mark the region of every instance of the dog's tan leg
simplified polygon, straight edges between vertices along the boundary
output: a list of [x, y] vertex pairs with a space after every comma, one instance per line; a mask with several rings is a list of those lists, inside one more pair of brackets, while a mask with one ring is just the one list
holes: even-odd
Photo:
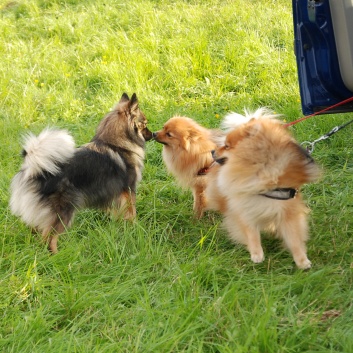
[[54, 234], [50, 237], [49, 246], [49, 250], [50, 250], [52, 254], [56, 254], [58, 252], [57, 248], [57, 244], [59, 236], [58, 234]]
[[48, 244], [48, 248], [49, 250], [52, 254], [56, 254], [58, 252], [57, 247], [58, 239], [60, 234], [62, 234], [70, 225], [72, 220], [73, 214], [72, 210], [66, 213], [68, 214], [66, 214], [61, 216], [61, 217], [58, 215], [55, 220], [50, 227], [46, 228], [42, 233], [42, 239]]
[[261, 245], [261, 239], [260, 232], [255, 228], [250, 227], [246, 225], [244, 221], [237, 215], [232, 214], [228, 214], [225, 219], [225, 224], [227, 227], [231, 239], [244, 245], [246, 245], [251, 257], [251, 260], [255, 263], [259, 263], [263, 262], [265, 258], [262, 246]]
[[47, 229], [42, 233], [42, 238], [45, 243], [47, 243], [48, 247], [48, 249], [52, 254], [56, 254], [58, 252], [57, 247], [57, 245], [59, 234], [54, 234], [55, 230], [54, 231], [54, 227], [51, 227]]
[[196, 185], [192, 190], [194, 202], [193, 205], [193, 209], [195, 217], [198, 219], [202, 218], [204, 211], [206, 207], [206, 199], [204, 191], [204, 186], [202, 185]]
[[52, 226], [49, 227], [43, 230], [42, 235], [42, 241], [47, 244], [49, 249], [50, 234], [52, 230]]
[[262, 246], [261, 245], [261, 239], [260, 232], [256, 230], [248, 228], [246, 231], [248, 242], [247, 246], [251, 256], [251, 260], [255, 263], [259, 263], [263, 262], [265, 258]]
[[311, 261], [307, 258], [306, 249], [306, 242], [308, 238], [308, 228], [306, 219], [306, 215], [302, 213], [298, 213], [296, 216], [286, 220], [280, 227], [278, 230], [279, 234], [283, 239], [286, 246], [291, 253], [296, 264], [298, 268], [303, 269], [307, 269], [311, 268]]
[[114, 201], [110, 211], [111, 216], [115, 219], [118, 219], [122, 217], [122, 215], [125, 220], [134, 220], [136, 217], [136, 206], [135, 208], [136, 200], [136, 194], [133, 192], [124, 192], [118, 196]]
[[126, 200], [126, 210], [124, 215], [124, 219], [127, 220], [134, 220], [136, 217], [136, 194], [133, 192], [129, 192], [131, 193], [127, 193]]

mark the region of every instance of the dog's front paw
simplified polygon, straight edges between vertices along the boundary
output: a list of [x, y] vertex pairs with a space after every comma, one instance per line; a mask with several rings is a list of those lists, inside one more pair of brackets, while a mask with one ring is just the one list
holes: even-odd
[[255, 263], [260, 263], [264, 261], [265, 257], [263, 251], [257, 251], [259, 252], [255, 252], [251, 253], [251, 260]]
[[296, 264], [299, 269], [306, 270], [310, 269], [312, 266], [312, 265], [311, 261], [307, 258], [304, 259], [300, 261], [297, 261]]

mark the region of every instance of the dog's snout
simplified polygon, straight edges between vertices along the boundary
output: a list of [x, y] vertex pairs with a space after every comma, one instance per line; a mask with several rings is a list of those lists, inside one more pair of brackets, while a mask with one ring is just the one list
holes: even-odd
[[215, 158], [215, 160], [218, 164], [223, 165], [226, 163], [227, 159], [228, 158], [225, 157], [221, 158]]
[[153, 138], [153, 134], [146, 126], [146, 128], [142, 130], [142, 134], [146, 142], [147, 141], [148, 141], [152, 139]]

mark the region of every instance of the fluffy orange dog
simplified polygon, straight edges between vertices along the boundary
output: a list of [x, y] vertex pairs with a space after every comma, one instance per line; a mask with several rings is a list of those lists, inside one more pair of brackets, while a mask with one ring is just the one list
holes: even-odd
[[222, 134], [218, 131], [205, 128], [200, 125], [190, 118], [179, 116], [175, 116], [166, 122], [163, 129], [154, 133], [154, 139], [158, 142], [164, 144], [162, 155], [166, 166], [168, 170], [176, 179], [181, 186], [192, 190], [194, 201], [193, 209], [196, 217], [198, 218], [202, 217], [206, 204], [204, 192], [207, 182], [207, 173], [211, 165], [214, 161], [211, 153], [216, 147], [217, 140], [221, 138]]
[[307, 257], [305, 244], [308, 238], [307, 214], [308, 210], [303, 201], [299, 189], [303, 184], [315, 181], [320, 176], [320, 169], [308, 153], [300, 147], [281, 122], [273, 117], [266, 109], [262, 108], [255, 113], [256, 119], [251, 119], [253, 115], [247, 114], [247, 122], [232, 130], [226, 137], [224, 145], [216, 149], [214, 157], [218, 163], [208, 174], [209, 182], [205, 192], [208, 202], [208, 208], [219, 211], [224, 215], [224, 223], [232, 240], [246, 245], [249, 251], [253, 262], [258, 263], [264, 261], [264, 253], [261, 244], [260, 231], [265, 230], [274, 233], [283, 240], [285, 245], [291, 253], [297, 266], [301, 269], [307, 269], [311, 267], [311, 263]]

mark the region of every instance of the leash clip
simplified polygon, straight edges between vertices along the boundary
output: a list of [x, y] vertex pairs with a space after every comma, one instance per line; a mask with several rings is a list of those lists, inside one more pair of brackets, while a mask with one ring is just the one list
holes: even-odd
[[324, 135], [323, 135], [317, 139], [311, 142], [309, 141], [305, 141], [300, 144], [307, 150], [307, 151], [310, 155], [314, 150], [315, 144], [320, 141], [328, 139], [329, 137], [349, 124], [353, 122], [353, 120], [351, 120], [351, 121], [347, 123], [340, 126], [335, 126], [334, 128]]
[[301, 146], [304, 147], [304, 148], [310, 155], [314, 151], [314, 147], [316, 142], [305, 141], [301, 143]]
[[[315, 144], [320, 141], [324, 140], [330, 137], [330, 135], [328, 134], [326, 134], [315, 140], [311, 142], [309, 141], [305, 141], [300, 144], [304, 147], [306, 147], [305, 148], [309, 154], [313, 154], [312, 153], [314, 150]], [[332, 134], [334, 133], [333, 130], [331, 130]], [[337, 131], [336, 129], [335, 133]]]

